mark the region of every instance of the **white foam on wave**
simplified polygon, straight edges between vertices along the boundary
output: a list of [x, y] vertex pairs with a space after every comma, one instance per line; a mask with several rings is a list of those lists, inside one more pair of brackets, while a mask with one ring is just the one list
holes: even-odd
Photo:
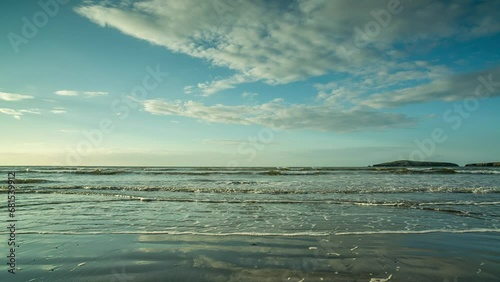
[[458, 202], [448, 201], [446, 202], [423, 202], [418, 204], [419, 206], [424, 205], [422, 206], [435, 205], [499, 205], [500, 203], [500, 201], [484, 202], [463, 201]]
[[393, 230], [371, 231], [364, 231], [342, 232], [336, 232], [332, 235], [366, 235], [389, 234], [416, 234], [439, 233], [500, 233], [500, 229], [494, 229], [480, 228], [478, 229], [454, 230], [439, 229], [423, 230], [413, 230], [415, 231], [407, 230]]
[[500, 203], [500, 201], [496, 201], [494, 202], [484, 202], [474, 203], [474, 205], [499, 205]]
[[398, 202], [387, 202], [383, 203], [369, 202], [347, 202], [344, 204], [352, 204], [360, 206], [398, 206], [407, 205], [410, 203]]
[[468, 174], [500, 174], [500, 171], [498, 170], [458, 170], [455, 172], [459, 173]]
[[[310, 236], [311, 237], [322, 237], [332, 235], [366, 235], [389, 234], [417, 234], [440, 233], [500, 233], [500, 229], [479, 228], [477, 229], [451, 230], [443, 229], [415, 230], [391, 230], [369, 231], [357, 231], [335, 232], [331, 233], [327, 232], [301, 232], [283, 233], [261, 232], [238, 232], [216, 233], [197, 232], [187, 231], [132, 231], [96, 232], [61, 231], [27, 231], [19, 232], [19, 234], [33, 234], [68, 235], [111, 235], [116, 234], [159, 235], [187, 235], [210, 236], [245, 236], [260, 237], [265, 236], [288, 237]], [[7, 234], [4, 232], [0, 232], [0, 234]]]
[[387, 282], [387, 281], [391, 280], [392, 276], [392, 274], [390, 274], [388, 278], [371, 278], [369, 282]]
[[[126, 231], [104, 232], [86, 232], [64, 231], [25, 231], [23, 232], [18, 232], [18, 234], [35, 234], [66, 235], [101, 235], [124, 234], [153, 235], [188, 235], [211, 236], [250, 236], [255, 237], [268, 236], [291, 237], [308, 236], [317, 237], [321, 237], [331, 235], [327, 232], [305, 232], [283, 233], [250, 232], [239, 232], [217, 233], [192, 232], [190, 231]], [[0, 234], [6, 234], [4, 231]]]

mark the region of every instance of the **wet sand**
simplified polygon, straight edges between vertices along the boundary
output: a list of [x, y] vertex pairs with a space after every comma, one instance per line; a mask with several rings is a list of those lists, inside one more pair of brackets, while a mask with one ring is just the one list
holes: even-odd
[[449, 233], [334, 235], [326, 237], [240, 236], [235, 235], [219, 236], [160, 234], [104, 234], [92, 235], [24, 234], [18, 234], [20, 245], [17, 254], [17, 274], [8, 274], [6, 267], [0, 276], [0, 281], [383, 281], [388, 278], [393, 281], [498, 281], [500, 277], [500, 233]]

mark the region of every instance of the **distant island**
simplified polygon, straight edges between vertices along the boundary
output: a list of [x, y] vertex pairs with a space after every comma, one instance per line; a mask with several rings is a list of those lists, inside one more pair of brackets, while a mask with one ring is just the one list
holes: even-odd
[[459, 165], [454, 163], [444, 162], [429, 162], [419, 161], [401, 160], [397, 160], [399, 161], [385, 162], [387, 163], [374, 164], [373, 167], [459, 167]]
[[464, 166], [469, 167], [493, 167], [500, 166], [500, 162], [491, 162], [487, 163], [475, 163], [467, 164]]

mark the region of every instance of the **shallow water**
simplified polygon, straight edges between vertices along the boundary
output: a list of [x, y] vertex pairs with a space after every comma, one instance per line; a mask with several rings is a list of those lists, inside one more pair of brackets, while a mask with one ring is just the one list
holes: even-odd
[[0, 174], [16, 171], [16, 199], [18, 223], [24, 233], [89, 234], [113, 234], [120, 233], [229, 235], [322, 236], [334, 234], [399, 233], [423, 233], [440, 231], [455, 232], [498, 232], [500, 228], [500, 168], [439, 168], [435, 169], [417, 168], [236, 168], [108, 167], [0, 167]]

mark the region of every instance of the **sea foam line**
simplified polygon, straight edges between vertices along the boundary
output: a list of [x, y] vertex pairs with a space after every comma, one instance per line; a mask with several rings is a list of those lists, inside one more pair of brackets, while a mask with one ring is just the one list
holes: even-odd
[[[103, 232], [86, 232], [64, 231], [23, 231], [18, 234], [37, 234], [44, 235], [42, 234], [59, 235], [112, 235], [116, 234], [157, 235], [188, 235], [211, 236], [245, 236], [260, 237], [265, 236], [288, 237], [310, 236], [311, 237], [322, 237], [332, 235], [340, 236], [343, 235], [367, 235], [400, 234], [417, 234], [440, 233], [500, 233], [500, 229], [490, 229], [484, 228], [482, 229], [454, 230], [437, 229], [423, 230], [408, 231], [410, 230], [393, 230], [371, 231], [334, 232], [333, 233], [325, 232], [301, 232], [287, 233], [257, 232], [239, 232], [217, 233], [210, 233], [186, 231], [125, 231]], [[0, 234], [7, 234], [4, 232], [0, 232]]]
[[[240, 232], [218, 233], [205, 233], [201, 232], [181, 231], [126, 231], [104, 232], [91, 232], [57, 231], [24, 231], [17, 234], [37, 234], [44, 235], [42, 234], [59, 235], [101, 235], [124, 234], [151, 235], [189, 235], [212, 236], [254, 236], [258, 237], [263, 236], [272, 236], [291, 237], [306, 236], [321, 237], [331, 235], [327, 232], [306, 232], [284, 233], [270, 233], [248, 232]], [[1, 232], [0, 234], [6, 233], [5, 232]]]
[[389, 234], [417, 234], [440, 233], [500, 233], [500, 229], [490, 229], [484, 228], [486, 229], [479, 229], [457, 230], [434, 229], [428, 230], [417, 230], [413, 231], [405, 230], [396, 230], [390, 231], [392, 230], [376, 231], [364, 231], [342, 232], [336, 232], [332, 235], [366, 235]]

